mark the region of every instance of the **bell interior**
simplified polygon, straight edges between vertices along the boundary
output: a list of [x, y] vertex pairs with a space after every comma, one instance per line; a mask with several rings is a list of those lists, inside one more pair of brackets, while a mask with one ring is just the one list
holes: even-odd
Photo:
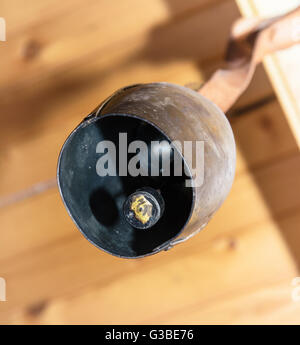
[[[155, 152], [150, 150], [151, 142], [164, 141], [170, 143], [170, 139], [161, 130], [151, 123], [141, 118], [130, 115], [108, 114], [82, 123], [69, 137], [64, 145], [60, 156], [58, 170], [58, 181], [61, 194], [70, 215], [80, 230], [88, 240], [98, 247], [114, 255], [127, 258], [143, 256], [153, 253], [174, 238], [182, 231], [192, 212], [194, 193], [193, 188], [185, 186], [185, 181], [192, 178], [187, 167], [185, 171], [186, 163], [181, 155], [182, 172], [187, 171], [180, 176], [174, 176], [174, 152], [171, 156], [170, 176], [164, 176], [163, 168], [159, 170], [158, 176], [151, 176], [151, 164], [153, 155], [159, 155], [162, 160], [163, 151]], [[164, 199], [165, 207], [163, 214], [157, 223], [151, 228], [144, 230], [134, 228], [126, 221], [123, 212], [123, 205], [128, 196], [137, 190], [144, 187], [150, 187], [159, 191]], [[148, 176], [119, 176], [119, 133], [127, 133], [127, 140], [128, 144], [136, 140], [144, 141], [149, 148], [148, 152], [138, 164], [148, 171]], [[103, 140], [113, 142], [116, 148], [116, 176], [99, 176], [96, 170], [96, 164], [102, 154], [96, 152], [97, 144]], [[127, 153], [128, 163], [137, 153]]]

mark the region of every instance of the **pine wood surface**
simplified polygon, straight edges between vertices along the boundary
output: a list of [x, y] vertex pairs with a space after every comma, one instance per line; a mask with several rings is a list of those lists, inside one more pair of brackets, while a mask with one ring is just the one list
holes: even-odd
[[239, 9], [233, 0], [128, 0], [124, 1], [96, 0], [43, 0], [1, 0], [0, 15], [7, 20], [7, 42], [0, 42], [0, 153], [0, 276], [7, 280], [7, 302], [0, 302], [0, 323], [27, 324], [85, 323], [170, 324], [201, 324], [224, 323], [228, 324], [277, 323], [295, 324], [300, 322], [300, 303], [292, 300], [292, 278], [299, 276], [300, 250], [299, 224], [300, 220], [300, 156], [296, 140], [263, 68], [259, 67], [249, 88], [228, 115], [236, 138], [237, 148], [237, 169], [235, 181], [228, 199], [206, 228], [199, 235], [167, 252], [139, 260], [122, 260], [101, 252], [86, 241], [73, 224], [62, 204], [55, 183], [57, 156], [65, 138], [89, 111], [119, 87], [138, 82], [165, 81], [181, 84], [202, 83], [220, 63], [232, 21], [239, 16]]

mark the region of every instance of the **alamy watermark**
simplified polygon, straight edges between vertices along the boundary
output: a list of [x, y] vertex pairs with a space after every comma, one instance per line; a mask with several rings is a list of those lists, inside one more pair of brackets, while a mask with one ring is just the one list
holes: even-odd
[[6, 301], [6, 282], [4, 278], [0, 277], [0, 302], [2, 302]]
[[4, 18], [2, 17], [0, 17], [0, 41], [6, 41], [6, 22]]
[[292, 22], [292, 38], [294, 42], [298, 42], [300, 39], [300, 18], [298, 17], [296, 18], [294, 18]]
[[300, 277], [296, 277], [292, 280], [291, 284], [293, 288], [292, 287], [291, 297], [294, 302], [299, 302], [300, 300]]
[[[185, 183], [186, 187], [199, 187], [203, 184], [204, 178], [204, 141], [184, 141], [183, 145], [178, 141], [169, 142], [165, 140], [161, 141], [151, 141], [151, 143], [147, 143], [141, 140], [136, 140], [128, 143], [127, 138], [127, 133], [119, 133], [118, 150], [116, 143], [108, 140], [100, 141], [96, 147], [96, 153], [101, 155], [96, 164], [96, 171], [99, 176], [130, 176], [134, 177], [139, 176], [187, 176]], [[183, 164], [183, 156], [187, 164]]]

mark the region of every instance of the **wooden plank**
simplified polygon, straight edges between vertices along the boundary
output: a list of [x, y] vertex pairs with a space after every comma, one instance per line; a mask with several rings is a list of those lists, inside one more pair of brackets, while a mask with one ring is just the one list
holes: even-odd
[[[280, 236], [277, 224], [268, 220], [258, 225], [224, 235], [234, 238], [236, 246], [232, 246], [224, 237], [215, 239], [204, 246], [199, 239], [195, 239], [192, 247], [186, 244], [171, 252], [154, 258], [141, 260], [137, 262], [124, 262], [109, 260], [103, 256], [94, 269], [94, 275], [98, 270], [98, 281], [88, 288], [78, 290], [69, 294], [32, 308], [18, 312], [11, 316], [11, 322], [20, 323], [119, 323], [188, 323], [192, 322], [203, 323], [233, 323], [241, 320], [255, 322], [275, 313], [284, 305], [290, 305], [288, 290], [296, 272]], [[53, 279], [51, 275], [47, 280], [48, 289], [52, 289], [58, 284], [64, 289], [66, 284], [60, 279]], [[269, 291], [280, 282], [285, 291], [275, 289], [272, 294], [264, 294], [264, 304], [262, 305], [261, 289]], [[87, 274], [81, 275], [76, 280], [85, 280]], [[38, 292], [31, 280], [34, 295]], [[104, 279], [104, 271], [112, 277]], [[61, 271], [55, 259], [56, 270]], [[25, 283], [26, 270], [22, 279]], [[27, 290], [26, 283], [21, 288]], [[74, 284], [73, 278], [68, 284]], [[300, 307], [298, 303], [297, 308], [298, 314]], [[299, 217], [295, 220], [299, 222]]]
[[254, 107], [242, 107], [234, 117], [234, 110], [229, 117], [234, 134], [237, 146], [237, 162], [236, 173], [238, 174], [248, 168], [252, 171], [257, 167], [272, 161], [278, 160], [283, 157], [297, 151], [297, 145], [292, 135], [286, 120], [280, 107], [276, 100], [266, 101], [265, 105]]
[[[189, 21], [182, 20], [175, 23], [167, 22], [173, 17], [163, 1], [143, 1], [131, 0], [127, 2], [120, 2], [117, 7], [109, 1], [91, 2], [89, 6], [79, 6], [72, 9], [67, 15], [55, 16], [45, 24], [42, 22], [22, 30], [22, 34], [17, 35], [1, 46], [1, 70], [5, 71], [0, 82], [0, 88], [18, 90], [30, 81], [38, 81], [49, 73], [60, 73], [67, 68], [74, 66], [84, 59], [91, 59], [96, 54], [100, 56], [109, 56], [110, 50], [122, 50], [121, 43], [131, 46], [138, 36], [148, 34], [150, 45], [152, 39], [156, 39], [156, 34], [168, 44], [169, 54], [172, 59], [183, 57], [178, 55], [186, 50], [184, 36], [191, 35], [190, 39], [201, 40], [201, 45], [197, 45], [196, 54], [202, 47], [203, 51], [214, 49], [222, 49], [222, 37], [228, 33], [229, 27], [216, 37], [213, 43], [204, 33], [203, 27], [212, 27], [212, 23], [208, 21], [209, 17], [214, 20], [224, 14], [223, 24], [229, 19], [228, 25], [238, 15], [238, 11], [233, 2], [228, 0], [224, 2], [214, 1], [211, 6], [207, 6], [208, 1], [204, 0], [200, 3], [196, 11], [191, 11], [188, 17]], [[169, 27], [173, 27], [182, 42], [179, 49], [177, 42], [173, 41], [168, 33]], [[151, 46], [150, 50], [144, 52], [150, 54], [157, 53], [153, 58], [163, 57], [168, 51], [160, 49], [155, 53], [155, 46]], [[175, 7], [175, 16], [179, 6]], [[200, 10], [203, 4], [204, 10]], [[113, 21], [112, 18], [119, 18]], [[126, 16], [122, 15], [126, 12]]]
[[[284, 51], [276, 53], [266, 57], [264, 60], [264, 64], [276, 92], [278, 98], [285, 112], [286, 116], [296, 140], [300, 146], [300, 103], [299, 99], [300, 89], [300, 77], [299, 68], [300, 46], [298, 45]], [[294, 0], [283, 1], [277, 0], [272, 1], [264, 0], [237, 0], [237, 3], [243, 15], [250, 17], [251, 16], [259, 16], [263, 17], [279, 15], [288, 11], [300, 5], [300, 0]], [[294, 34], [299, 36], [300, 29], [300, 21], [294, 23]]]
[[5, 18], [7, 25], [7, 39], [9, 40], [15, 35], [25, 28], [27, 28], [35, 25], [38, 23], [42, 22], [46, 23], [49, 18], [57, 17], [70, 11], [72, 11], [72, 8], [76, 8], [80, 6], [88, 6], [90, 1], [89, 0], [85, 1], [85, 5], [81, 0], [65, 1], [59, 2], [55, 2], [55, 6], [53, 0], [45, 0], [41, 1], [33, 0], [20, 0], [12, 2], [11, 0], [2, 0], [0, 6], [1, 16]]
[[[98, 12], [111, 13], [116, 13], [117, 17], [119, 9], [124, 10], [124, 4], [114, 4], [108, 0], [87, 0], [85, 1], [77, 0], [58, 2], [54, 2], [50, 0], [39, 1], [35, 0], [18, 0], [18, 3], [12, 3], [11, 0], [1, 0], [1, 12], [9, 24], [9, 29], [10, 35], [15, 35], [25, 28], [34, 27], [42, 23], [74, 11], [76, 12], [79, 9], [97, 6]], [[151, 7], [143, 0], [128, 0], [126, 9], [129, 8], [133, 9], [137, 8], [137, 13], [143, 6], [146, 11], [150, 9], [152, 16], [152, 20], [164, 20], [173, 17], [182, 16], [185, 12], [196, 11], [218, 1], [204, 0], [187, 0], [183, 2], [180, 0], [173, 0], [169, 3], [162, 0], [153, 0]]]
[[191, 306], [185, 310], [181, 310], [180, 313], [169, 314], [166, 323], [171, 324], [250, 324], [290, 324], [294, 324], [299, 325], [300, 321], [299, 304], [294, 302], [291, 297], [292, 289], [290, 279], [284, 279], [281, 281], [263, 285], [237, 292], [229, 296], [224, 296], [208, 303], [203, 303]]

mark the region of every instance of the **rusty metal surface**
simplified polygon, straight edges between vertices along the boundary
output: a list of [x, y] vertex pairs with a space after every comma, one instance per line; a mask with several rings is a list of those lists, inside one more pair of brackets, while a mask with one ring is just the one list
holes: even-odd
[[195, 203], [193, 212], [189, 222], [181, 234], [172, 243], [182, 240], [197, 232], [204, 227], [224, 201], [232, 185], [235, 169], [235, 146], [233, 134], [227, 118], [220, 109], [209, 100], [193, 90], [177, 85], [168, 83], [153, 83], [136, 85], [119, 90], [99, 107], [96, 111], [97, 116], [111, 113], [122, 114], [132, 114], [148, 120], [162, 130], [172, 140], [179, 141], [183, 146], [183, 141], [204, 141], [204, 184], [200, 187], [194, 187]]

